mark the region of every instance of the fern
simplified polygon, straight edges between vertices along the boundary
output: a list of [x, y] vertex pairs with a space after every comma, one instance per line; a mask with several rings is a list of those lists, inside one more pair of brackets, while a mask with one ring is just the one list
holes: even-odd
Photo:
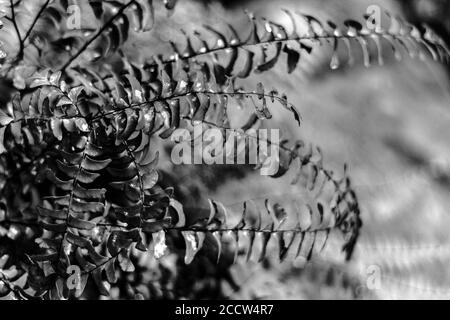
[[[227, 225], [216, 225], [213, 230], [210, 223], [216, 219], [214, 212], [203, 229], [198, 229], [199, 225], [187, 227], [180, 222], [186, 220], [179, 205], [163, 189], [154, 194], [158, 176], [155, 167], [158, 159], [150, 151], [149, 136], [157, 133], [164, 138], [177, 128], [181, 119], [192, 121], [206, 121], [210, 107], [210, 99], [204, 99], [201, 95], [217, 99], [224, 95], [266, 98], [264, 91], [243, 93], [239, 91], [218, 92], [207, 90], [203, 81], [194, 81], [192, 86], [173, 85], [163, 80], [161, 90], [146, 94], [142, 88], [148, 85], [128, 76], [130, 87], [126, 88], [118, 81], [113, 81], [114, 88], [109, 96], [92, 91], [90, 96], [79, 86], [68, 91], [64, 82], [59, 79], [60, 73], [43, 72], [32, 79], [29, 87], [33, 90], [22, 98], [14, 98], [12, 115], [4, 114], [2, 131], [14, 134], [9, 144], [13, 145], [30, 122], [35, 125], [36, 134], [44, 129], [53, 135], [54, 146], [46, 158], [47, 164], [39, 174], [41, 178], [49, 180], [59, 191], [43, 197], [44, 206], [38, 207], [39, 225], [49, 233], [49, 238], [43, 237], [46, 253], [30, 256], [34, 262], [52, 262], [42, 267], [57, 270], [67, 269], [74, 254], [79, 265], [83, 267], [82, 288], [91, 274], [102, 294], [107, 292], [100, 279], [101, 271], [110, 273], [115, 261], [119, 261], [123, 271], [129, 271], [130, 264], [127, 252], [133, 243], [141, 250], [146, 250], [143, 233], [153, 234], [175, 229], [180, 230], [187, 241], [187, 262], [191, 261], [194, 255], [202, 246], [200, 242], [195, 244], [193, 235], [204, 237], [207, 230], [213, 234], [230, 231]], [[279, 238], [280, 258], [284, 257], [292, 245], [294, 237], [284, 246], [284, 234], [289, 234], [314, 237], [306, 258], [311, 258], [317, 233], [323, 232], [327, 235], [333, 227], [352, 234], [344, 248], [349, 258], [360, 226], [358, 209], [353, 213], [355, 203], [349, 203], [347, 212], [339, 212], [340, 201], [345, 201], [346, 190], [337, 196], [334, 211], [335, 224], [323, 227], [312, 225], [308, 228], [297, 227], [288, 231], [268, 228], [245, 229], [245, 217], [234, 232], [237, 242], [239, 233], [259, 234], [262, 238], [264, 248], [272, 235]], [[104, 249], [95, 249], [91, 238], [94, 231], [101, 227], [120, 228], [114, 231], [101, 231], [108, 236], [106, 253], [100, 254]], [[55, 280], [55, 286], [50, 292], [50, 297], [66, 297], [64, 289], [58, 288], [65, 279], [58, 276]], [[93, 102], [97, 98], [110, 108], [101, 109], [94, 103], [93, 109], [86, 106], [87, 101]], [[273, 91], [268, 96], [288, 106], [285, 98], [277, 97]], [[320, 224], [323, 220], [323, 206], [318, 204]], [[189, 108], [179, 110], [182, 98]], [[200, 103], [192, 108], [194, 94]], [[297, 256], [301, 252], [303, 239], [297, 247]], [[175, 215], [170, 216], [170, 208], [178, 208]], [[86, 262], [81, 250], [85, 250], [90, 262]], [[15, 124], [25, 125], [14, 130]], [[80, 296], [83, 291], [79, 290], [74, 296]], [[308, 160], [304, 157], [302, 164], [307, 164]], [[111, 213], [105, 208], [111, 204]], [[164, 73], [160, 77], [168, 79]], [[292, 105], [288, 110], [295, 110]], [[163, 245], [159, 239], [158, 246]], [[38, 143], [44, 140], [42, 136]]]
[[[343, 65], [342, 58], [343, 53], [347, 55], [347, 65], [353, 66], [357, 59], [355, 53], [358, 49], [361, 53], [364, 66], [369, 67], [375, 59], [380, 66], [384, 65], [385, 58], [390, 50], [394, 58], [399, 61], [406, 55], [412, 58], [419, 58], [423, 60], [428, 56], [437, 62], [450, 63], [450, 50], [443, 40], [435, 34], [431, 28], [425, 26], [421, 29], [387, 13], [391, 21], [391, 26], [389, 30], [378, 28], [374, 30], [369, 30], [356, 20], [347, 20], [343, 22], [344, 29], [340, 28], [335, 22], [329, 21], [324, 23], [312, 16], [285, 10], [291, 22], [291, 26], [285, 26], [267, 19], [257, 20], [251, 13], [247, 13], [251, 24], [248, 36], [241, 37], [231, 25], [227, 25], [227, 30], [222, 31], [208, 25], [203, 26], [206, 32], [214, 37], [214, 41], [209, 41], [200, 32], [195, 32], [196, 42], [184, 32], [186, 43], [183, 48], [175, 43], [171, 42], [174, 53], [169, 56], [157, 56], [140, 66], [127, 61], [128, 69], [134, 69], [157, 70], [162, 67], [166, 70], [172, 70], [174, 65], [176, 70], [188, 71], [195, 68], [211, 69], [219, 85], [225, 85], [227, 78], [241, 79], [249, 77], [252, 72], [259, 73], [265, 72], [275, 67], [284, 53], [286, 57], [287, 72], [292, 74], [297, 68], [303, 54], [311, 54], [315, 47], [329, 44], [331, 48], [330, 69], [336, 69]], [[375, 47], [376, 54], [371, 54], [371, 42]], [[94, 82], [100, 81], [98, 75]], [[301, 29], [297, 20], [301, 20]]]
[[20, 277], [20, 273], [14, 267], [10, 268], [5, 268], [6, 264], [8, 263], [9, 257], [8, 255], [4, 255], [0, 257], [0, 283], [2, 283], [0, 294], [1, 299], [2, 298], [12, 293], [16, 298], [22, 298], [22, 288], [24, 285], [24, 283], [20, 284], [24, 281], [19, 281]]
[[[4, 18], [13, 24], [16, 40], [19, 44], [19, 49], [16, 55], [9, 58], [8, 64], [12, 66], [24, 58], [30, 52], [37, 51], [40, 58], [53, 50], [64, 51], [69, 53], [67, 60], [59, 66], [61, 70], [65, 69], [85, 52], [91, 61], [97, 61], [102, 57], [106, 57], [119, 48], [128, 38], [131, 28], [138, 32], [145, 32], [151, 30], [154, 24], [154, 9], [152, 0], [110, 1], [99, 1], [93, 0], [88, 2], [88, 6], [81, 6], [82, 12], [79, 14], [93, 14], [100, 26], [96, 29], [89, 28], [73, 29], [68, 27], [68, 19], [70, 18], [68, 1], [46, 1], [40, 6], [35, 16], [30, 8], [21, 1], [14, 2], [10, 0], [9, 4], [5, 4], [5, 12], [8, 8], [8, 13]], [[19, 25], [17, 15], [32, 19], [31, 25], [25, 30]], [[172, 11], [174, 4], [167, 2], [165, 7]], [[8, 42], [14, 41], [8, 38]]]
[[[245, 200], [237, 224], [229, 223], [227, 206], [211, 199], [207, 216], [190, 216], [172, 188], [165, 186], [163, 173], [158, 169], [159, 153], [154, 139], [168, 139], [177, 128], [190, 128], [197, 124], [222, 130], [239, 130], [241, 142], [248, 146], [255, 137], [245, 132], [273, 116], [269, 103], [282, 106], [297, 124], [301, 124], [301, 113], [276, 89], [267, 91], [261, 82], [253, 91], [240, 87], [237, 81], [250, 76], [252, 72], [266, 72], [276, 65], [282, 52], [286, 53], [289, 74], [295, 70], [302, 54], [293, 44], [310, 53], [316, 43], [331, 41], [333, 45], [332, 67], [338, 66], [338, 47], [341, 42], [347, 46], [350, 61], [354, 61], [349, 42], [355, 41], [361, 46], [365, 64], [370, 62], [368, 39], [376, 43], [380, 65], [383, 60], [382, 39], [392, 45], [395, 57], [401, 56], [398, 46], [403, 46], [409, 55], [430, 55], [437, 61], [448, 60], [449, 50], [429, 29], [419, 30], [403, 23], [401, 29], [385, 32], [364, 30], [357, 21], [347, 20], [345, 33], [329, 21], [328, 30], [315, 18], [303, 14], [307, 28], [306, 34], [300, 36], [293, 13], [286, 12], [292, 20], [292, 32], [288, 34], [287, 28], [264, 19], [264, 35], [260, 31], [256, 21], [250, 14], [251, 34], [243, 40], [230, 25], [230, 37], [210, 26], [204, 26], [214, 37], [214, 45], [200, 37], [201, 47], [196, 48], [189, 38], [183, 51], [174, 44], [171, 57], [157, 57], [141, 66], [120, 51], [133, 25], [138, 33], [148, 31], [154, 26], [154, 9], [152, 1], [133, 0], [129, 1], [88, 1], [98, 26], [95, 30], [68, 30], [64, 28], [68, 5], [66, 1], [44, 2], [26, 30], [17, 22], [16, 13], [28, 14], [21, 4], [10, 2], [8, 16], [20, 44], [19, 51], [2, 70], [5, 77], [22, 77], [20, 85], [16, 84], [8, 104], [0, 113], [0, 144], [2, 184], [1, 207], [6, 213], [0, 225], [8, 233], [23, 234], [24, 259], [21, 273], [28, 277], [25, 283], [1, 272], [2, 293], [13, 293], [15, 297], [61, 299], [82, 297], [91, 278], [101, 295], [108, 295], [110, 286], [117, 282], [119, 273], [134, 272], [136, 251], [147, 252], [151, 247], [156, 258], [164, 256], [181, 236], [185, 243], [184, 262], [189, 265], [211, 239], [217, 250], [216, 261], [231, 254], [234, 261], [238, 260], [243, 244], [245, 260], [255, 255], [260, 262], [265, 259], [269, 244], [275, 241], [279, 260], [302, 257], [308, 261], [325, 246], [331, 233], [343, 236], [342, 250], [350, 260], [362, 225], [358, 200], [345, 168], [342, 178], [324, 168], [321, 150], [299, 141], [292, 143], [285, 139], [280, 145], [280, 169], [272, 177], [278, 178], [296, 169], [293, 180], [313, 195], [311, 201], [303, 201], [297, 212], [287, 212], [283, 204], [265, 198], [261, 206]], [[37, 48], [37, 62], [44, 49], [31, 40], [37, 35], [50, 41], [49, 52], [62, 45], [67, 52], [67, 59], [52, 66], [53, 71], [42, 67], [42, 61], [29, 65], [30, 75], [26, 77], [17, 70], [18, 62], [29, 63], [25, 58], [32, 47]], [[233, 128], [228, 117], [229, 100], [252, 110], [247, 122], [242, 128]], [[93, 68], [93, 62], [113, 56], [121, 58], [117, 66], [105, 60], [105, 68]], [[70, 286], [68, 271], [74, 265], [80, 269], [77, 286]], [[44, 32], [44, 27], [37, 28], [40, 22], [58, 32], [55, 40]], [[235, 71], [240, 54], [245, 55], [244, 68]], [[275, 46], [275, 56], [270, 58], [266, 54], [266, 45]], [[175, 1], [163, 1], [169, 11], [174, 8]], [[219, 54], [229, 55], [229, 61], [223, 62]], [[213, 56], [212, 61], [201, 61], [204, 56]], [[87, 62], [81, 56], [92, 57]], [[206, 208], [194, 208], [200, 212]]]

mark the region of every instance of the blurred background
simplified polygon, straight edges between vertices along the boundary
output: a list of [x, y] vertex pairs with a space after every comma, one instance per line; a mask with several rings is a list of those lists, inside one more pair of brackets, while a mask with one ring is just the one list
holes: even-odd
[[[362, 62], [333, 71], [329, 68], [330, 48], [319, 48], [314, 54], [302, 60], [300, 69], [288, 76], [281, 65], [270, 72], [251, 78], [254, 83], [262, 81], [268, 89], [274, 86], [285, 91], [303, 115], [303, 126], [297, 128], [287, 113], [276, 114], [274, 127], [283, 127], [289, 137], [300, 138], [320, 146], [324, 153], [326, 166], [338, 170], [347, 162], [362, 208], [363, 230], [352, 261], [344, 263], [338, 247], [331, 244], [322, 255], [309, 264], [301, 266], [289, 260], [280, 264], [275, 258], [263, 264], [242, 263], [232, 267], [231, 273], [242, 286], [239, 290], [223, 288], [224, 295], [231, 298], [255, 299], [259, 298], [278, 299], [363, 299], [367, 298], [392, 299], [424, 298], [431, 299], [450, 298], [450, 234], [450, 88], [448, 67], [433, 62], [407, 58], [400, 62], [388, 59], [383, 67], [378, 66], [364, 67]], [[163, 41], [177, 37], [170, 30], [178, 24], [187, 30], [196, 28], [204, 22], [221, 28], [224, 21], [229, 21], [244, 34], [248, 25], [242, 9], [247, 9], [260, 16], [290, 25], [281, 7], [336, 21], [362, 18], [369, 6], [375, 4], [416, 24], [427, 23], [448, 42], [450, 31], [450, 2], [443, 0], [403, 0], [367, 1], [363, 0], [231, 1], [210, 1], [182, 2], [168, 23], [157, 32]], [[298, 195], [298, 187], [289, 185], [289, 179], [265, 179], [258, 175], [230, 171], [219, 176], [204, 170], [197, 170], [196, 174], [201, 175], [205, 185], [200, 187], [206, 195], [230, 205], [263, 195], [293, 197]]]

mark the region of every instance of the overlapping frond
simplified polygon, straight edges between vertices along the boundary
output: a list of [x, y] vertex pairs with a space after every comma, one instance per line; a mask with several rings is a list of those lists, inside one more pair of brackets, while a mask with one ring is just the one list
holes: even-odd
[[[90, 276], [97, 285], [101, 294], [108, 294], [108, 284], [116, 281], [115, 264], [125, 273], [134, 269], [129, 257], [132, 246], [145, 252], [148, 247], [148, 234], [161, 249], [165, 231], [178, 230], [186, 240], [187, 263], [203, 245], [195, 239], [204, 237], [209, 233], [214, 235], [232, 233], [237, 241], [240, 234], [251, 234], [261, 239], [263, 248], [272, 237], [277, 237], [280, 245], [280, 257], [284, 257], [298, 236], [304, 239], [296, 246], [298, 255], [311, 259], [316, 238], [332, 229], [340, 230], [349, 237], [343, 249], [350, 255], [360, 227], [356, 197], [350, 200], [343, 212], [341, 203], [348, 200], [349, 189], [344, 187], [331, 208], [334, 222], [322, 226], [324, 206], [310, 207], [307, 211], [312, 216], [321, 215], [320, 223], [283, 230], [270, 226], [252, 226], [243, 218], [238, 227], [218, 223], [214, 204], [209, 222], [187, 226], [182, 205], [175, 200], [171, 190], [159, 188], [157, 168], [158, 152], [152, 149], [151, 137], [167, 138], [186, 121], [191, 124], [204, 123], [225, 123], [228, 98], [254, 101], [254, 114], [256, 118], [267, 119], [271, 117], [266, 101], [277, 101], [291, 113], [296, 121], [300, 123], [300, 114], [276, 89], [267, 93], [261, 83], [254, 92], [235, 88], [232, 79], [224, 86], [218, 86], [213, 74], [202, 71], [180, 74], [176, 78], [163, 71], [155, 75], [132, 74], [113, 75], [104, 79], [92, 72], [87, 75], [83, 69], [73, 69], [74, 86], [67, 85], [61, 78], [61, 72], [53, 73], [47, 70], [38, 73], [27, 81], [27, 88], [16, 95], [8, 110], [2, 113], [1, 136], [2, 153], [8, 153], [24, 139], [27, 144], [35, 146], [47, 142], [50, 148], [42, 150], [44, 161], [36, 177], [39, 183], [52, 183], [38, 208], [36, 220], [43, 232], [39, 244], [42, 252], [31, 255], [31, 260], [44, 274], [47, 282], [41, 291], [35, 288], [38, 294], [46, 294], [51, 298], [64, 298], [81, 295]], [[74, 265], [78, 266], [81, 273], [76, 287], [70, 287], [66, 269]], [[282, 209], [280, 204], [270, 205], [267, 201], [266, 208], [270, 212]], [[303, 241], [310, 242], [308, 251], [304, 252]], [[304, 157], [303, 166], [311, 162]], [[161, 255], [162, 250], [158, 249], [154, 254]], [[253, 240], [248, 249], [253, 248]], [[297, 153], [292, 159], [300, 157]]]

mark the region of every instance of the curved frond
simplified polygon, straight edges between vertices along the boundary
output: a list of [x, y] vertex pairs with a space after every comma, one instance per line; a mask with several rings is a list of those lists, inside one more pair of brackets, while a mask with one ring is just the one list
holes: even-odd
[[[398, 60], [406, 55], [412, 58], [417, 57], [423, 59], [430, 57], [436, 61], [446, 63], [450, 62], [450, 50], [442, 39], [427, 26], [417, 27], [404, 21], [400, 18], [388, 15], [391, 19], [391, 26], [389, 30], [384, 30], [380, 28], [369, 29], [356, 20], [346, 20], [340, 25], [329, 20], [325, 23], [310, 15], [284, 10], [291, 22], [291, 26], [285, 26], [267, 19], [257, 20], [250, 14], [250, 30], [248, 35], [244, 36], [238, 34], [230, 24], [226, 30], [218, 30], [210, 25], [204, 27], [208, 34], [201, 37], [198, 45], [194, 45], [194, 41], [187, 35], [185, 48], [172, 44], [175, 54], [161, 59], [164, 64], [175, 63], [185, 70], [191, 63], [201, 60], [206, 57], [211, 64], [217, 78], [221, 79], [224, 75], [229, 77], [246, 78], [253, 72], [258, 73], [266, 71], [274, 67], [282, 57], [286, 61], [288, 73], [294, 72], [302, 56], [306, 54], [310, 54], [315, 47], [329, 44], [331, 48], [330, 69], [336, 69], [343, 65], [343, 52], [347, 55], [346, 60], [349, 65], [353, 65], [356, 60], [356, 50], [360, 51], [364, 65], [368, 67], [375, 62], [383, 66], [385, 58], [390, 54]], [[211, 35], [216, 39], [207, 42], [207, 36]], [[372, 53], [373, 45], [376, 50]]]

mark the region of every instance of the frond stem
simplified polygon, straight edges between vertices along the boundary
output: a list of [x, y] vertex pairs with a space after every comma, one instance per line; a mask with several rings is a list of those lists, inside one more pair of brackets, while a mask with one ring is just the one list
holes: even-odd
[[30, 27], [22, 40], [25, 44], [25, 42], [29, 37], [30, 36], [32, 31], [40, 17], [43, 12], [48, 6], [50, 2], [50, 0], [46, 0], [46, 2], [44, 3], [35, 17]]

